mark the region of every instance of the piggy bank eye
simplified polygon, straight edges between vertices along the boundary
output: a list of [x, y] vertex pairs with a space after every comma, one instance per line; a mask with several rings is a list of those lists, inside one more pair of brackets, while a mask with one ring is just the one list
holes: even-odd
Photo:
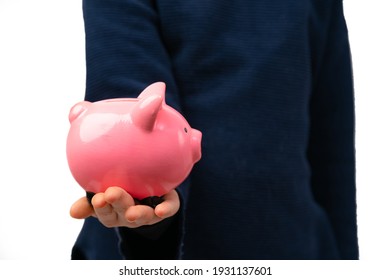
[[188, 133], [188, 131], [186, 127], [184, 129], [185, 133]]

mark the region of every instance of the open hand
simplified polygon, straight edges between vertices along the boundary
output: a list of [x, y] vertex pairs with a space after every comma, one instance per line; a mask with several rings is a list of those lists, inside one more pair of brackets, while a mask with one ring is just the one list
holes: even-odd
[[133, 197], [120, 187], [110, 187], [103, 193], [98, 193], [94, 195], [90, 204], [86, 197], [82, 197], [73, 204], [70, 210], [70, 214], [73, 218], [82, 219], [92, 216], [98, 218], [101, 223], [107, 227], [123, 227], [136, 228], [145, 225], [151, 225], [176, 214], [180, 206], [180, 201], [177, 192], [173, 190], [163, 196], [164, 201], [156, 206], [154, 209], [150, 206], [139, 204]]

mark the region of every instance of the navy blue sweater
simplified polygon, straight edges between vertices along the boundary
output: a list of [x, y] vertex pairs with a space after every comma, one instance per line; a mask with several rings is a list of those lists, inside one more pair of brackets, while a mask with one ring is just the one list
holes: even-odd
[[354, 103], [349, 44], [341, 0], [239, 0], [223, 1], [201, 0], [186, 1], [116, 0], [83, 0], [86, 37], [87, 71], [86, 100], [93, 101], [117, 97], [136, 97], [148, 84], [163, 80], [167, 85], [167, 103], [182, 112], [192, 126], [203, 132], [201, 161], [197, 163], [187, 181], [178, 188], [181, 199], [181, 209], [175, 217], [157, 225], [136, 230], [104, 228], [95, 218], [88, 218], [73, 249], [73, 258], [102, 259], [118, 258], [141, 259], [358, 259], [355, 187]]

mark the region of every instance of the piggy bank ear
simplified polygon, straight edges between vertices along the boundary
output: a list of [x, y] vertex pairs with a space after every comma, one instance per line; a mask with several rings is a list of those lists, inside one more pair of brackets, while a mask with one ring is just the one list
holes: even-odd
[[165, 83], [161, 82], [156, 82], [144, 89], [138, 97], [139, 102], [135, 105], [131, 115], [132, 119], [135, 125], [147, 131], [152, 131], [159, 111], [162, 105], [165, 101], [165, 91], [166, 87]]
[[164, 103], [165, 101], [165, 94], [166, 86], [164, 82], [157, 82], [148, 86], [148, 87], [144, 89], [138, 97], [139, 99], [143, 99], [150, 96], [154, 95], [158, 95], [162, 96]]
[[87, 110], [91, 103], [87, 101], [83, 101], [74, 105], [70, 110], [68, 118], [69, 118], [69, 122], [71, 123], [77, 118], [84, 112]]
[[152, 131], [154, 127], [155, 122], [157, 118], [158, 113], [161, 108], [162, 104], [164, 100], [164, 96], [156, 94], [155, 95], [151, 95], [145, 98], [140, 99], [133, 109], [131, 113], [131, 117], [135, 126], [147, 131]]

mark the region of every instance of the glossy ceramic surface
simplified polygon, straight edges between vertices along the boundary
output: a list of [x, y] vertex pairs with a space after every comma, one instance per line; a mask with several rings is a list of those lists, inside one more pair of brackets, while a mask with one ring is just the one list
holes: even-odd
[[201, 132], [192, 128], [181, 114], [165, 103], [165, 83], [159, 82], [149, 86], [136, 98], [109, 99], [91, 103], [86, 101], [78, 103], [72, 107], [69, 114], [70, 128], [67, 140], [67, 156], [69, 167], [74, 178], [86, 191], [95, 193], [104, 191], [111, 186], [120, 186], [134, 197], [140, 199], [151, 196], [161, 196], [179, 185], [189, 174], [193, 166], [201, 157]]

